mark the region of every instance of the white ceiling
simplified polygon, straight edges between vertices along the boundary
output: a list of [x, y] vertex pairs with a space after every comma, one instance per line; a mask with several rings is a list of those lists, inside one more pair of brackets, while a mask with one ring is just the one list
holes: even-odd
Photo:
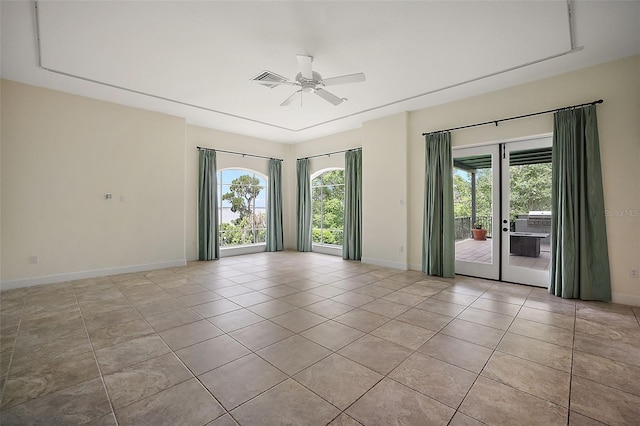
[[[18, 2], [1, 2], [2, 78], [184, 117], [189, 123], [282, 142], [298, 142], [358, 127], [362, 122], [398, 112], [415, 110], [640, 53], [640, 1], [572, 1], [573, 42], [572, 46], [567, 1], [277, 1], [138, 1], [68, 1]], [[366, 81], [326, 88], [346, 101], [336, 107], [313, 94], [304, 94], [302, 107], [298, 101], [284, 108], [278, 105], [296, 89], [285, 86], [269, 89], [249, 80], [266, 69], [293, 80], [297, 71], [296, 53], [314, 56], [313, 68], [325, 78], [360, 72], [366, 73]], [[41, 66], [38, 62], [38, 28]]]

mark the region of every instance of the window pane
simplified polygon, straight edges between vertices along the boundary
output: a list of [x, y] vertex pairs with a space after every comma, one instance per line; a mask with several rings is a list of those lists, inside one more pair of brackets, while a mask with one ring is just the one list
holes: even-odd
[[320, 199], [320, 188], [313, 188], [312, 190], [313, 194], [313, 198], [314, 202], [312, 202], [312, 228], [322, 228], [322, 204], [320, 201], [316, 202], [315, 201]]
[[344, 205], [344, 170], [333, 170], [324, 173], [312, 180], [312, 188], [313, 236], [312, 241], [316, 244], [342, 245], [343, 237]]
[[267, 192], [265, 179], [248, 170], [236, 169], [229, 169], [220, 172], [219, 176], [220, 180], [219, 189], [220, 223], [219, 234], [221, 246], [233, 246], [265, 242], [266, 210], [266, 200]]
[[490, 154], [456, 159], [462, 164], [473, 164], [478, 167], [467, 170], [455, 167], [453, 173], [454, 211], [454, 231], [456, 242], [456, 260], [493, 264], [493, 256], [492, 221], [493, 167]]

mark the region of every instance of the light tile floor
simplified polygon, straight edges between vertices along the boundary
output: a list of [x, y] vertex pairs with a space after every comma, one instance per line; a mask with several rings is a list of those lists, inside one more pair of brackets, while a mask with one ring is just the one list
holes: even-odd
[[424, 424], [579, 425], [638, 425], [640, 420], [640, 308], [611, 304], [564, 300], [548, 295], [544, 289], [459, 277], [452, 280], [436, 279], [414, 271], [393, 270], [311, 253], [284, 252], [259, 254], [193, 263], [183, 267], [12, 290], [1, 293], [1, 425], [96, 425], [306, 425], [420, 425]]

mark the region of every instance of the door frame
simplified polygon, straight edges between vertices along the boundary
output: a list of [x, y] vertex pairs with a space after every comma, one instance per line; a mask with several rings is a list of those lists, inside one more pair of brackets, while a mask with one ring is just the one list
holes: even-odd
[[530, 149], [552, 147], [552, 136], [545, 136], [510, 142], [501, 144], [502, 150], [502, 158], [501, 185], [503, 189], [502, 193], [501, 214], [500, 228], [502, 245], [500, 275], [502, 281], [512, 282], [540, 287], [548, 288], [549, 284], [549, 270], [545, 271], [511, 265], [510, 258], [510, 251], [509, 208], [510, 184], [509, 161], [509, 153], [513, 151], [518, 151]]
[[507, 151], [522, 149], [528, 149], [551, 146], [552, 138], [552, 133], [541, 134], [499, 141], [455, 147], [452, 148], [452, 157], [491, 154], [493, 171], [492, 211], [493, 215], [492, 234], [492, 264], [487, 264], [455, 260], [455, 273], [457, 274], [547, 288], [549, 284], [549, 275], [527, 268], [511, 266], [509, 262], [510, 250], [509, 231], [504, 231], [504, 220], [508, 221], [505, 228], [509, 229], [509, 211], [508, 198], [509, 180]]

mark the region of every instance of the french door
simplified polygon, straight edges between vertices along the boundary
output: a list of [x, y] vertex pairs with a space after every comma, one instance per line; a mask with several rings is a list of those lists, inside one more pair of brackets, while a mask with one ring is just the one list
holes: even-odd
[[455, 265], [456, 273], [511, 282], [547, 287], [549, 283], [551, 203], [551, 136], [506, 143], [453, 150], [454, 169], [454, 219], [456, 260]]

